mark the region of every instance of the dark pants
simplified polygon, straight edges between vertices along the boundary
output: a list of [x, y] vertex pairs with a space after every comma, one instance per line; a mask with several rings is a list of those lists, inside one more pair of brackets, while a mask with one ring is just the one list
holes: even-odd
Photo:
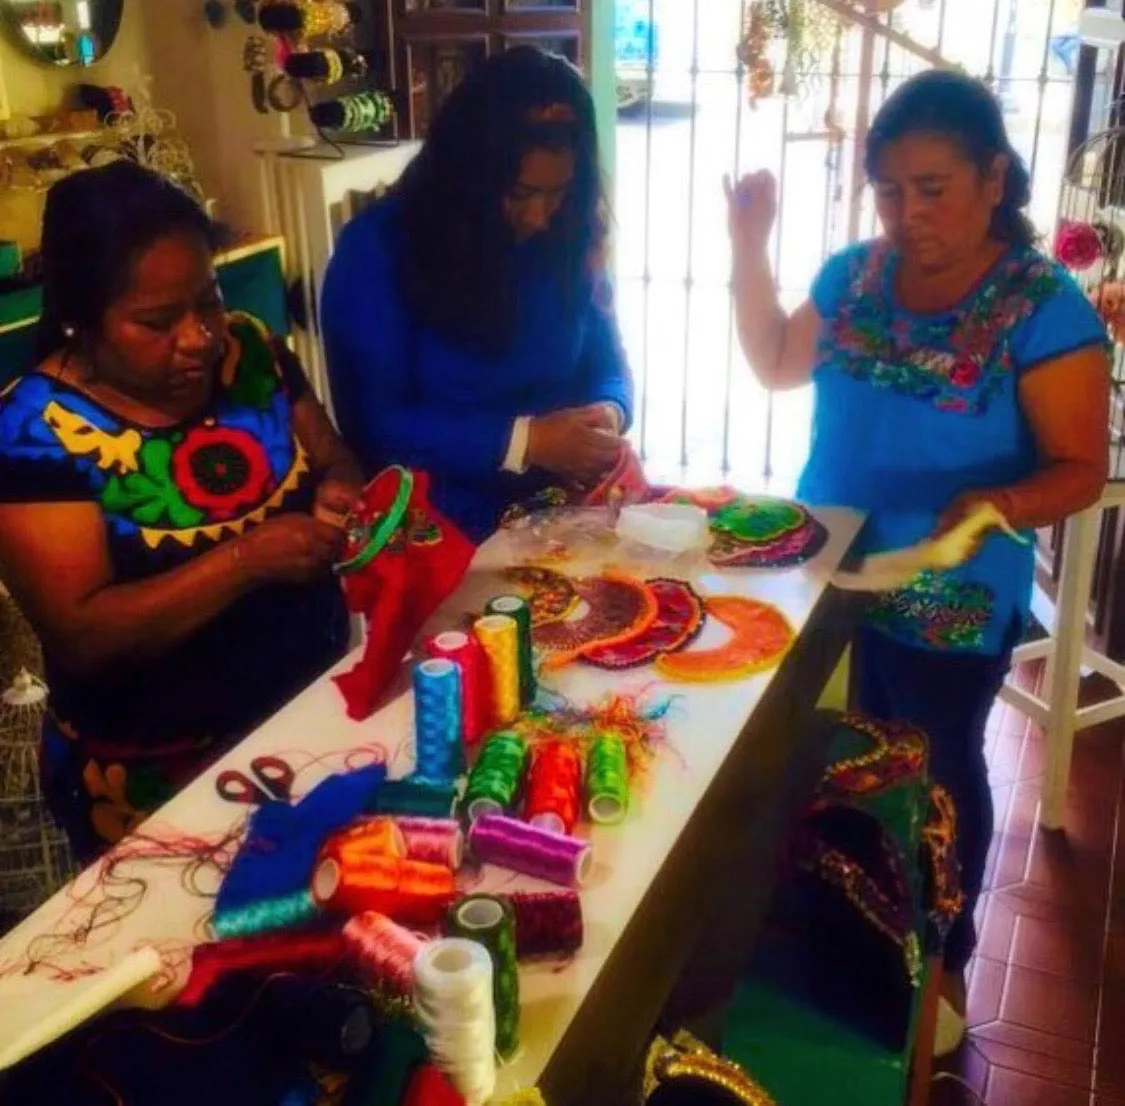
[[994, 814], [984, 750], [987, 721], [994, 701], [1010, 666], [1012, 650], [1019, 639], [1019, 626], [1013, 625], [1000, 656], [946, 654], [905, 646], [873, 630], [863, 629], [857, 634], [852, 651], [852, 704], [857, 710], [877, 720], [905, 722], [920, 728], [928, 737], [930, 776], [949, 791], [957, 808], [957, 846], [965, 905], [947, 940], [944, 957], [946, 970], [960, 972], [966, 967], [976, 945], [974, 912], [981, 891], [993, 829]]

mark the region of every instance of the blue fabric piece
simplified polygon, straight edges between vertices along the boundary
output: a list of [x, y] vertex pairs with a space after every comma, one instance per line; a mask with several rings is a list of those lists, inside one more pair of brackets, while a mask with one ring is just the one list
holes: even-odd
[[273, 898], [288, 895], [309, 887], [318, 853], [326, 837], [349, 824], [370, 809], [375, 795], [386, 776], [385, 765], [376, 765], [327, 778], [295, 805], [278, 802], [265, 803], [252, 816], [247, 837], [223, 883], [216, 898], [216, 913]]
[[[1019, 377], [1047, 361], [1106, 341], [1103, 323], [1068, 273], [1032, 249], [1015, 248], [1004, 255], [954, 310], [921, 316], [900, 308], [893, 293], [897, 257], [886, 243], [865, 243], [830, 258], [814, 284], [811, 298], [825, 322], [814, 372], [815, 402], [811, 452], [797, 491], [809, 504], [851, 507], [869, 512], [859, 551], [873, 553], [908, 547], [932, 535], [942, 512], [956, 496], [970, 490], [998, 488], [1026, 479], [1038, 465], [1035, 441], [1019, 400]], [[997, 534], [985, 539], [976, 558], [955, 571], [924, 575], [907, 588], [880, 597], [868, 619], [874, 627], [904, 644], [933, 650], [1000, 655], [1004, 633], [1014, 618], [1022, 621], [1029, 610], [1034, 570], [1034, 549]]]
[[414, 322], [399, 293], [396, 267], [402, 240], [400, 201], [393, 195], [372, 206], [344, 228], [327, 271], [320, 311], [334, 406], [343, 436], [371, 473], [393, 462], [429, 472], [435, 506], [477, 543], [495, 529], [504, 510], [547, 485], [547, 474], [532, 472], [520, 477], [501, 471], [516, 418], [600, 402], [615, 402], [630, 419], [633, 405], [632, 385], [606, 282], [576, 311], [567, 309], [567, 295], [545, 267], [534, 240], [518, 249], [515, 278], [518, 294], [516, 332], [508, 354], [491, 358], [456, 346]]

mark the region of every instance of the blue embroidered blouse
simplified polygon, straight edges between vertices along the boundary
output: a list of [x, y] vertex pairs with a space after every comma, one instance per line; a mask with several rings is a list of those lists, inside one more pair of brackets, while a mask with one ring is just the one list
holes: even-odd
[[[809, 504], [850, 506], [870, 513], [860, 540], [863, 554], [908, 547], [933, 533], [940, 514], [958, 494], [977, 488], [1004, 486], [1027, 478], [1037, 466], [1036, 445], [1019, 401], [1018, 386], [1022, 374], [1051, 359], [1106, 341], [1103, 324], [1076, 284], [1059, 266], [1031, 248], [1012, 248], [953, 311], [916, 316], [895, 304], [892, 287], [897, 257], [886, 242], [858, 244], [828, 260], [814, 284], [811, 297], [824, 322], [814, 374], [815, 406], [811, 452], [797, 492]], [[950, 572], [924, 573], [905, 588], [879, 597], [868, 619], [877, 629], [911, 646], [944, 651], [998, 654], [1006, 631], [1029, 611], [1034, 569], [1034, 549], [994, 533], [970, 562]]]
[[576, 308], [568, 306], [566, 293], [544, 266], [535, 239], [518, 250], [515, 278], [518, 293], [515, 337], [506, 356], [490, 358], [459, 347], [417, 324], [398, 293], [397, 261], [402, 245], [400, 201], [393, 195], [373, 205], [344, 229], [329, 267], [321, 302], [321, 318], [335, 412], [343, 436], [370, 471], [395, 462], [429, 471], [435, 505], [476, 542], [493, 532], [508, 506], [528, 499], [548, 483], [547, 475], [533, 470], [521, 476], [502, 470], [516, 418], [601, 402], [616, 402], [628, 420], [632, 409], [632, 384], [609, 296], [594, 295]]

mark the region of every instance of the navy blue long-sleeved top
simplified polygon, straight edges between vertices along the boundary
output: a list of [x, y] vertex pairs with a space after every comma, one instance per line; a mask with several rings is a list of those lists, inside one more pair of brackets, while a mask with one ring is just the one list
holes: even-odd
[[514, 337], [506, 355], [492, 357], [461, 347], [423, 326], [403, 302], [397, 276], [399, 251], [404, 247], [400, 200], [393, 195], [373, 205], [344, 228], [328, 269], [320, 309], [334, 408], [342, 435], [371, 472], [390, 463], [426, 470], [431, 476], [435, 506], [477, 542], [495, 529], [505, 509], [547, 485], [548, 475], [535, 469], [521, 476], [502, 471], [516, 418], [600, 402], [616, 402], [629, 420], [632, 409], [632, 384], [612, 307], [598, 288], [576, 309], [545, 263], [535, 240], [519, 248], [514, 272], [517, 301]]

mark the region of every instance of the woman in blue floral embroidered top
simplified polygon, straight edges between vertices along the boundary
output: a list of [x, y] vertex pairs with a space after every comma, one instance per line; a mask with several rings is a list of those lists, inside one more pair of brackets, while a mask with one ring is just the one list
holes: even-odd
[[128, 161], [67, 177], [48, 196], [43, 232], [44, 308], [39, 330], [41, 365], [12, 385], [0, 400], [0, 574], [42, 639], [51, 698], [41, 757], [45, 793], [80, 859], [87, 860], [131, 829], [223, 749], [267, 717], [340, 656], [347, 641], [347, 617], [331, 569], [341, 533], [340, 521], [361, 486], [358, 468], [312, 395], [295, 358], [250, 317], [225, 314], [212, 265], [213, 227], [193, 200], [170, 183]]
[[[810, 299], [788, 317], [779, 305], [765, 252], [776, 209], [773, 181], [759, 173], [728, 187], [736, 301], [742, 345], [761, 382], [773, 388], [815, 385], [813, 444], [798, 494], [809, 503], [851, 506], [868, 512], [862, 552], [902, 549], [948, 527], [981, 501], [992, 502], [1021, 531], [1048, 526], [1096, 501], [1106, 480], [1109, 376], [1103, 325], [1073, 280], [1033, 247], [1033, 231], [1021, 212], [1030, 197], [1028, 173], [1008, 141], [999, 107], [984, 85], [958, 74], [933, 71], [911, 78], [892, 95], [876, 117], [867, 139], [866, 164], [886, 238], [853, 247], [829, 259], [814, 284]], [[942, 1052], [956, 1046], [963, 1032], [964, 970], [975, 944], [973, 917], [994, 823], [983, 747], [986, 720], [1029, 611], [1034, 569], [1033, 548], [993, 535], [960, 570], [920, 576], [904, 589], [878, 597], [853, 646], [855, 706], [873, 716], [913, 723], [929, 733], [932, 773], [956, 799], [966, 907], [946, 944], [947, 987], [938, 1030]]]

